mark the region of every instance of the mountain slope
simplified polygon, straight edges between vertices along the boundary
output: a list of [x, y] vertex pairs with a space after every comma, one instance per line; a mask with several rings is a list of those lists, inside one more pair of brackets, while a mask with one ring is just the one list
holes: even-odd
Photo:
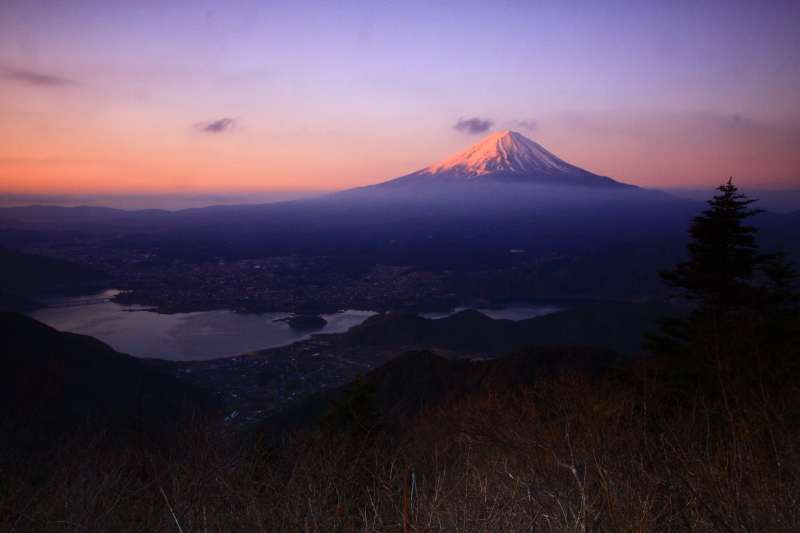
[[[591, 377], [600, 377], [608, 367], [625, 367], [631, 363], [629, 359], [611, 350], [594, 346], [549, 346], [524, 348], [494, 359], [482, 360], [448, 360], [427, 350], [409, 351], [380, 366], [365, 376], [368, 382], [375, 384], [374, 400], [384, 417], [393, 424], [402, 424], [411, 419], [424, 408], [437, 406], [449, 401], [463, 401], [472, 395], [494, 391], [517, 392], [534, 385], [542, 378], [562, 376], [584, 372]], [[313, 395], [293, 406], [265, 420], [265, 427], [275, 436], [280, 435], [279, 426], [307, 427], [326, 411], [332, 398], [342, 398], [343, 394], [338, 390], [328, 390]]]
[[563, 186], [583, 186], [632, 188], [633, 186], [620, 183], [610, 178], [597, 175], [565, 162], [531, 140], [516, 132], [507, 131], [495, 133], [462, 151], [414, 173], [377, 185], [381, 187], [389, 187], [431, 185], [457, 182], [516, 181], [532, 184]]
[[23, 252], [0, 246], [0, 288], [15, 290], [44, 289], [56, 286], [64, 286], [100, 282], [106, 282], [111, 279], [111, 275], [99, 269], [62, 260], [48, 258], [43, 256]]
[[376, 384], [375, 401], [388, 419], [395, 422], [410, 418], [427, 406], [435, 405], [447, 400], [458, 401], [476, 393], [492, 391], [517, 391], [533, 386], [540, 378], [562, 376], [583, 371], [596, 376], [601, 375], [603, 366], [626, 366], [631, 361], [612, 350], [591, 346], [546, 346], [524, 348], [490, 360], [447, 360], [426, 350], [408, 352], [380, 366], [366, 376], [368, 381]]
[[70, 427], [80, 421], [109, 419], [124, 426], [134, 418], [144, 417], [149, 425], [155, 425], [187, 414], [212, 413], [221, 407], [221, 402], [208, 391], [182, 381], [144, 361], [115, 351], [111, 347], [92, 337], [59, 331], [22, 314], [0, 312], [0, 433], [10, 430], [9, 425], [28, 425], [43, 424], [49, 427], [48, 432]]

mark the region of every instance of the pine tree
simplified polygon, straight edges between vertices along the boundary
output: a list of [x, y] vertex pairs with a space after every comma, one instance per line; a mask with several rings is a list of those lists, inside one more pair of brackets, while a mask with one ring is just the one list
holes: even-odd
[[781, 291], [786, 289], [787, 272], [785, 264], [773, 264], [776, 254], [760, 254], [754, 236], [758, 228], [743, 225], [743, 221], [763, 211], [747, 207], [757, 200], [746, 199], [730, 181], [717, 189], [721, 193], [707, 202], [711, 208], [694, 218], [689, 233], [691, 240], [687, 245], [688, 259], [677, 264], [675, 269], [658, 272], [662, 280], [668, 286], [682, 289], [681, 295], [695, 305], [686, 318], [672, 317], [659, 320], [659, 331], [647, 333], [644, 347], [667, 360], [664, 377], [677, 395], [698, 391], [722, 393], [748, 373], [748, 355], [756, 351], [765, 302], [775, 290], [760, 286], [753, 281], [759, 270], [773, 273]]
[[693, 219], [693, 223], [688, 233], [693, 240], [687, 244], [688, 260], [679, 263], [674, 270], [664, 270], [659, 273], [663, 281], [669, 286], [683, 288], [688, 299], [699, 299], [703, 308], [720, 312], [741, 306], [749, 291], [749, 285], [745, 282], [753, 279], [756, 269], [770, 257], [759, 253], [754, 234], [758, 229], [752, 226], [742, 226], [742, 221], [763, 211], [759, 209], [747, 209], [748, 205], [756, 201], [738, 193], [730, 181], [716, 190], [723, 193], [706, 202], [712, 207]]

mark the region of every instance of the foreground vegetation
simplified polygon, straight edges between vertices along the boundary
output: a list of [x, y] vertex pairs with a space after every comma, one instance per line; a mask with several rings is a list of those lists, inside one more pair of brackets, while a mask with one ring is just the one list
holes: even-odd
[[542, 380], [535, 388], [516, 394], [492, 392], [437, 407], [396, 428], [395, 436], [358, 426], [286, 434], [278, 443], [252, 439], [246, 442], [216, 427], [189, 422], [172, 428], [169, 438], [145, 447], [108, 445], [102, 434], [77, 431], [55, 447], [31, 457], [4, 457], [0, 498], [0, 531], [24, 531], [464, 531], [796, 531], [800, 522], [800, 432], [797, 420], [798, 390], [773, 402], [738, 410], [699, 396], [678, 409], [663, 400], [642, 380], [643, 390], [606, 379], [597, 382], [575, 375]]

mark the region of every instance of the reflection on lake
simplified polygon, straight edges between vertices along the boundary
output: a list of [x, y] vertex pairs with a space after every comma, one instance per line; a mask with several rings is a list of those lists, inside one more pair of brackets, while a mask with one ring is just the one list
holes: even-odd
[[[308, 338], [312, 333], [338, 333], [346, 331], [375, 313], [367, 311], [348, 310], [334, 314], [319, 315], [329, 322], [325, 327], [311, 330], [296, 330], [275, 319], [287, 317], [287, 313], [238, 314], [225, 310], [167, 315], [143, 311], [144, 306], [108, 302], [99, 304], [43, 309], [26, 313], [31, 317], [59, 330], [89, 335], [108, 344], [118, 351], [139, 357], [148, 357], [175, 360], [198, 360], [239, 355], [257, 350], [285, 345]], [[50, 304], [64, 301], [112, 297], [119, 291], [106, 291], [98, 294], [79, 296], [41, 298]]]

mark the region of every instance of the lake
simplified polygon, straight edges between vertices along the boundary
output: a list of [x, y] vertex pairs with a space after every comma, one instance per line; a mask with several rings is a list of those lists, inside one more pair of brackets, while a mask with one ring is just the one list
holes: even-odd
[[[177, 360], [200, 360], [239, 355], [257, 350], [281, 346], [309, 338], [312, 333], [343, 333], [376, 313], [370, 311], [347, 310], [332, 314], [320, 315], [329, 323], [323, 327], [309, 330], [291, 329], [285, 322], [275, 321], [292, 315], [288, 313], [239, 314], [226, 310], [172, 314], [159, 314], [145, 311], [146, 306], [105, 302], [97, 304], [41, 309], [26, 314], [59, 330], [92, 336], [108, 344], [118, 351], [138, 357]], [[491, 317], [518, 320], [539, 316], [564, 309], [575, 305], [558, 305], [548, 301], [471, 306]], [[39, 300], [49, 304], [94, 298], [110, 298], [118, 293], [115, 289], [96, 294], [77, 296], [36, 296]], [[430, 313], [421, 315], [430, 318], [440, 318], [453, 313]]]
[[[321, 316], [329, 323], [323, 327], [309, 330], [298, 330], [275, 320], [292, 315], [288, 313], [237, 314], [227, 310], [171, 314], [160, 314], [144, 311], [146, 306], [106, 302], [97, 304], [35, 310], [26, 314], [56, 329], [92, 336], [108, 344], [118, 351], [138, 357], [177, 360], [200, 360], [239, 355], [261, 349], [281, 346], [309, 338], [312, 333], [341, 333], [362, 322], [375, 312], [351, 310]], [[54, 296], [38, 298], [50, 304], [73, 300], [113, 297], [118, 291], [113, 290], [90, 295], [64, 297]]]

